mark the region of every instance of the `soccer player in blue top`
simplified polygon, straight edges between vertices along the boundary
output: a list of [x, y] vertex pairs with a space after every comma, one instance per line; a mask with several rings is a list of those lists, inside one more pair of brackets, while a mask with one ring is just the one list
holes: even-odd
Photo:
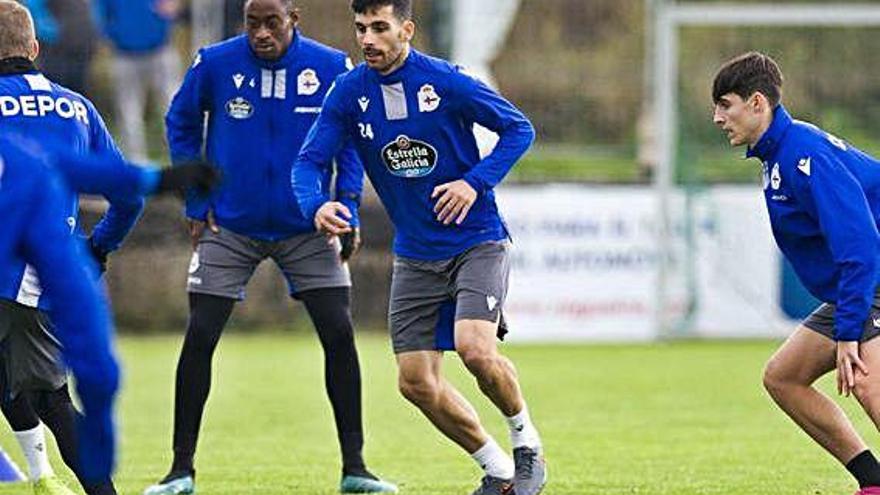
[[[0, 343], [3, 359], [4, 401], [18, 401], [25, 395], [36, 403], [41, 416], [52, 426], [51, 416], [64, 427], [57, 435], [64, 459], [73, 469], [88, 493], [115, 493], [110, 477], [115, 461], [115, 428], [113, 424], [113, 405], [119, 382], [119, 370], [112, 350], [113, 330], [105, 299], [98, 286], [98, 268], [85, 245], [80, 243], [69, 220], [70, 198], [74, 192], [105, 194], [112, 192], [130, 197], [141, 197], [145, 194], [178, 190], [188, 185], [210, 188], [216, 175], [212, 168], [201, 164], [163, 171], [124, 163], [116, 154], [91, 155], [52, 153], [21, 134], [5, 133], [0, 136], [0, 209], [4, 214], [0, 227], [0, 270], [7, 274], [25, 262], [38, 274], [53, 324], [40, 311], [4, 305], [0, 318]], [[58, 359], [59, 353], [75, 377], [83, 415], [72, 409], [65, 385], [63, 401], [53, 391], [40, 388], [42, 382], [66, 371]], [[35, 483], [36, 494], [64, 495], [73, 493], [61, 483]], [[30, 319], [40, 320], [42, 333], [37, 334], [31, 328]], [[72, 441], [72, 445], [61, 445], [61, 441]], [[8, 389], [12, 383], [21, 388]]]
[[[6, 369], [2, 377], [2, 387], [7, 400], [0, 401], [0, 405], [28, 459], [29, 471], [37, 489], [56, 485], [46, 458], [40, 417], [53, 432], [65, 463], [78, 473], [74, 460], [76, 437], [74, 427], [75, 412], [68, 393], [65, 370], [57, 357], [59, 352], [57, 340], [52, 336], [45, 312], [48, 307], [34, 270], [21, 259], [14, 265], [4, 266], [0, 274], [0, 331], [20, 331], [24, 338], [12, 340], [7, 354], [0, 355]], [[52, 82], [39, 72], [34, 63], [39, 52], [32, 19], [28, 11], [15, 1], [3, 0], [0, 4], [0, 93], [0, 135], [18, 134], [30, 136], [50, 148], [58, 148], [69, 153], [98, 153], [120, 156], [100, 116], [90, 102], [80, 95]], [[142, 208], [142, 199], [110, 194], [110, 210], [92, 231], [89, 244], [97, 257], [102, 258], [118, 247], [139, 216]], [[72, 192], [63, 200], [69, 209], [64, 216], [72, 228], [76, 227], [77, 197]], [[108, 481], [84, 487], [89, 494], [114, 493], [112, 483]]]
[[[496, 334], [504, 335], [502, 308], [505, 299], [509, 266], [508, 233], [497, 208], [493, 190], [533, 142], [534, 129], [520, 111], [487, 86], [448, 63], [417, 52], [409, 46], [415, 32], [410, 0], [354, 0], [355, 28], [366, 63], [337, 78], [293, 168], [291, 183], [303, 214], [330, 235], [344, 235], [352, 229], [353, 212], [342, 203], [331, 200], [319, 185], [334, 155], [346, 142], [353, 141], [365, 168], [396, 229], [394, 264], [389, 313], [390, 331], [399, 368], [399, 389], [440, 431], [470, 454], [486, 473], [474, 494], [539, 494], [547, 479], [539, 435], [531, 421], [512, 363], [497, 351]], [[441, 374], [442, 350], [455, 349], [483, 392], [508, 419], [513, 449], [513, 460], [485, 431], [471, 405]], [[481, 160], [473, 133], [474, 123], [498, 133], [500, 138], [493, 152]]]
[[[113, 463], [115, 446], [112, 410], [119, 373], [112, 349], [112, 335], [109, 316], [104, 299], [99, 294], [95, 273], [88, 270], [93, 264], [77, 246], [68, 224], [69, 206], [66, 200], [70, 194], [51, 168], [40, 156], [21, 152], [12, 141], [0, 138], [0, 208], [4, 213], [0, 228], [0, 264], [4, 272], [23, 261], [28, 263], [42, 275], [40, 282], [52, 304], [50, 314], [57, 325], [51, 331], [63, 346], [64, 361], [77, 379], [77, 389], [83, 408], [83, 415], [79, 416], [79, 440], [66, 455], [75, 460], [73, 467], [85, 488], [105, 484], [110, 478]], [[4, 328], [1, 337], [4, 345], [15, 345], [22, 333], [11, 328]], [[58, 494], [74, 493], [62, 487], [49, 485], [35, 487], [36, 493]], [[25, 363], [28, 356], [8, 353], [4, 357], [4, 374], [8, 374], [18, 357]], [[16, 390], [17, 397], [24, 395], [25, 390]], [[12, 310], [3, 305], [4, 315]], [[59, 416], [67, 416], [63, 411], [56, 411]], [[71, 415], [64, 420], [74, 420], [75, 416]], [[28, 349], [19, 345], [19, 351]], [[72, 421], [69, 427], [77, 429]], [[57, 373], [51, 365], [52, 374]]]
[[[319, 336], [325, 357], [325, 384], [333, 410], [342, 457], [342, 493], [396, 492], [396, 487], [369, 473], [361, 453], [364, 445], [361, 408], [361, 381], [350, 310], [350, 278], [346, 260], [354, 254], [359, 243], [356, 231], [343, 238], [342, 249], [317, 232], [311, 218], [301, 215], [290, 185], [290, 168], [333, 80], [350, 67], [346, 54], [305, 37], [297, 28], [299, 16], [292, 0], [249, 0], [244, 5], [246, 33], [199, 51], [166, 117], [168, 140], [173, 163], [198, 159], [204, 155], [224, 172], [224, 184], [210, 198], [188, 198], [186, 211], [194, 250], [188, 280], [190, 319], [177, 370], [176, 379], [172, 467], [166, 477], [145, 491], [147, 495], [190, 493], [194, 488], [194, 461], [201, 420], [211, 383], [212, 356], [235, 302], [245, 299], [245, 288], [257, 265], [270, 258], [285, 276], [291, 296], [303, 302]], [[361, 163], [351, 148], [337, 152], [336, 198], [356, 212], [364, 178]], [[316, 178], [324, 192], [329, 188], [332, 174], [328, 171]]]
[[855, 396], [875, 425], [880, 426], [880, 338], [880, 300], [877, 293], [880, 246], [880, 162], [849, 144], [811, 124], [793, 119], [780, 102], [783, 78], [777, 63], [767, 55], [751, 52], [728, 61], [716, 75], [713, 88], [714, 123], [723, 130], [732, 146], [747, 145], [746, 156], [762, 161], [764, 194], [775, 241], [807, 289], [824, 303], [802, 322], [766, 365], [763, 384], [773, 399], [803, 430], [847, 468], [860, 484], [858, 495], [880, 495], [880, 465], [840, 408], [813, 385], [817, 379], [836, 368], [838, 393]]

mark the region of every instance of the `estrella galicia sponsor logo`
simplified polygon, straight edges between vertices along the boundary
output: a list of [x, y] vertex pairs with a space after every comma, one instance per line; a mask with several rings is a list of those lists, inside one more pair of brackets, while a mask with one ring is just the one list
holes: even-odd
[[408, 178], [414, 178], [423, 177], [431, 173], [437, 164], [437, 151], [433, 146], [423, 141], [412, 139], [405, 135], [400, 135], [382, 149], [382, 158], [389, 172], [397, 176]]
[[241, 120], [248, 119], [253, 115], [254, 109], [253, 105], [247, 100], [242, 97], [237, 97], [226, 102], [226, 110], [228, 115], [234, 119]]

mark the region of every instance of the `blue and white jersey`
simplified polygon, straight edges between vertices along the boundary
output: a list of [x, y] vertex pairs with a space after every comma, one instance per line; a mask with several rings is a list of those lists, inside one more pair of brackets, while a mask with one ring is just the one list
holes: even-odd
[[[69, 206], [66, 200], [70, 192], [57, 172], [40, 154], [31, 153], [19, 147], [18, 142], [0, 137], [0, 209], [3, 213], [0, 223], [0, 265], [5, 276], [7, 268], [24, 260], [39, 271], [46, 296], [54, 301], [48, 313], [55, 325], [54, 333], [62, 344], [64, 359], [76, 378], [76, 386], [85, 414], [79, 425], [82, 429], [80, 451], [88, 454], [81, 457], [83, 473], [88, 480], [108, 479], [113, 467], [115, 445], [112, 406], [119, 381], [119, 370], [113, 354], [112, 327], [108, 308], [93, 272], [87, 268], [94, 263], [77, 245], [82, 243], [70, 233], [70, 228], [65, 219]], [[111, 175], [118, 167], [103, 167], [102, 175]]]
[[[0, 68], [0, 135], [22, 135], [37, 141], [48, 150], [58, 149], [68, 153], [115, 155], [121, 163], [121, 156], [100, 116], [90, 101], [78, 94], [52, 82], [34, 69], [31, 63], [23, 59], [6, 59]], [[105, 252], [116, 250], [137, 220], [143, 208], [143, 198], [114, 194], [107, 196], [111, 206], [91, 234], [96, 246]], [[45, 303], [41, 301], [41, 287], [34, 271], [21, 260], [0, 270], [0, 298], [16, 301], [25, 305], [45, 309]], [[71, 233], [77, 232], [78, 197], [70, 191], [62, 200], [67, 206], [65, 218]]]
[[[242, 35], [199, 51], [166, 116], [166, 126], [172, 162], [176, 164], [206, 158], [221, 170], [223, 181], [211, 196], [187, 195], [186, 216], [203, 221], [210, 209], [219, 226], [258, 240], [275, 241], [315, 230], [312, 219], [302, 216], [290, 185], [291, 166], [308, 132], [321, 110], [323, 99], [335, 78], [349, 69], [350, 63], [343, 52], [324, 46], [295, 32], [293, 41], [285, 54], [277, 61], [266, 61], [254, 55], [246, 36]], [[337, 162], [336, 196], [356, 212], [363, 186], [363, 168], [356, 154], [349, 146], [334, 154]], [[333, 169], [328, 168], [317, 180], [324, 192], [329, 191]]]
[[835, 338], [842, 341], [856, 341], [861, 337], [864, 323], [868, 318], [879, 276], [880, 235], [877, 230], [880, 219], [880, 162], [838, 138], [809, 123], [793, 120], [784, 107], [780, 105], [775, 109], [772, 124], [754, 147], [747, 150], [747, 157], [758, 157], [763, 163], [763, 187], [773, 233], [778, 246], [791, 263], [802, 283], [817, 299], [836, 305]]
[[[385, 77], [363, 64], [337, 79], [335, 87], [327, 97], [322, 113], [310, 133], [293, 169], [292, 183], [304, 214], [311, 219], [328, 196], [315, 185], [336, 151], [348, 140], [353, 140], [366, 170], [396, 229], [394, 252], [400, 256], [423, 260], [448, 259], [482, 242], [505, 239], [508, 234], [495, 202], [493, 189], [531, 145], [535, 132], [526, 117], [510, 103], [484, 84], [445, 61], [430, 57], [413, 50], [399, 69]], [[437, 220], [431, 195], [437, 185], [464, 178], [479, 195], [462, 225], [444, 225]], [[473, 131], [474, 124], [479, 124], [498, 134], [499, 140], [493, 152], [481, 160]]]

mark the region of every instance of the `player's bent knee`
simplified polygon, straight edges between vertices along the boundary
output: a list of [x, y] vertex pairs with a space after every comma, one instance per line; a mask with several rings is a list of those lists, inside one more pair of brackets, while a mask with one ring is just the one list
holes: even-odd
[[762, 380], [765, 390], [774, 398], [778, 397], [784, 394], [787, 386], [789, 384], [781, 370], [779, 364], [774, 360], [770, 360], [765, 366]]
[[439, 385], [435, 380], [411, 378], [407, 379], [401, 376], [399, 380], [398, 387], [402, 396], [412, 403], [418, 405], [428, 405], [436, 401], [439, 396]]
[[496, 353], [474, 352], [460, 353], [462, 361], [469, 371], [477, 377], [489, 379], [494, 375], [494, 371], [498, 369], [501, 364], [501, 357]]
[[855, 373], [855, 385], [852, 391], [854, 395], [861, 404], [868, 405], [880, 401], [880, 383], [861, 373]]

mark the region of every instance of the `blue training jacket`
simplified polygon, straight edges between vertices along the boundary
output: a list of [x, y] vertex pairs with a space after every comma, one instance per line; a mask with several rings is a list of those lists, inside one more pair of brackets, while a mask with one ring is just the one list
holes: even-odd
[[[332, 156], [346, 140], [353, 139], [368, 174], [396, 229], [394, 252], [400, 256], [423, 260], [436, 260], [450, 258], [482, 242], [505, 239], [508, 235], [496, 205], [493, 190], [533, 142], [535, 130], [520, 111], [490, 88], [445, 61], [429, 57], [413, 50], [400, 68], [385, 77], [363, 64], [337, 79], [335, 89], [327, 96], [323, 111], [300, 153], [292, 174], [293, 188], [306, 215], [311, 219], [328, 195], [315, 185], [325, 172]], [[478, 197], [462, 225], [444, 225], [437, 220], [431, 195], [437, 185], [464, 178], [477, 192]], [[473, 131], [475, 122], [495, 132], [500, 138], [493, 152], [481, 160]]]
[[156, 7], [160, 0], [96, 0], [95, 8], [97, 12], [96, 19], [102, 31], [113, 44], [118, 51], [137, 54], [152, 52], [163, 46], [168, 42], [172, 25], [174, 21], [159, 14]]
[[[20, 63], [21, 69], [0, 73], [0, 135], [23, 135], [38, 141], [49, 150], [62, 150], [66, 153], [114, 155], [121, 164], [121, 156], [100, 116], [90, 101], [80, 95], [50, 81], [26, 63]], [[106, 253], [118, 248], [139, 217], [143, 207], [143, 198], [129, 197], [112, 190], [105, 196], [110, 202], [110, 207], [102, 219], [92, 230], [91, 236], [96, 247]], [[33, 270], [28, 268], [22, 259], [0, 267], [0, 298], [15, 301], [30, 306], [46, 309], [46, 304], [41, 298], [41, 288]], [[71, 192], [62, 199], [67, 206], [65, 217], [72, 232], [77, 231], [78, 197]]]
[[[335, 78], [348, 70], [349, 62], [344, 53], [320, 44], [295, 32], [293, 42], [282, 58], [271, 62], [255, 57], [244, 35], [201, 49], [197, 55], [166, 116], [167, 135], [173, 164], [200, 159], [204, 154], [208, 161], [219, 167], [223, 176], [222, 185], [209, 197], [187, 197], [186, 216], [203, 221], [211, 209], [220, 226], [255, 239], [274, 241], [315, 230], [312, 217], [302, 215], [290, 185], [291, 165], [320, 110], [323, 99]], [[350, 146], [334, 152], [337, 165], [336, 196], [356, 213], [363, 187], [363, 166]], [[329, 191], [332, 171], [330, 166], [314, 177], [323, 192]]]
[[807, 289], [820, 300], [836, 305], [835, 324], [835, 340], [855, 341], [860, 339], [870, 311], [878, 281], [878, 259], [880, 240], [877, 227], [880, 220], [880, 162], [845, 142], [808, 123], [792, 119], [784, 107], [780, 105], [775, 109], [772, 124], [754, 147], [747, 150], [747, 157], [758, 157], [763, 163], [763, 185], [773, 233], [778, 245]]
[[79, 458], [83, 478], [90, 482], [103, 482], [111, 478], [115, 457], [115, 428], [113, 422], [113, 402], [119, 383], [119, 370], [113, 352], [113, 328], [107, 303], [98, 282], [97, 267], [80, 238], [70, 235], [70, 227], [66, 219], [68, 212], [68, 198], [76, 192], [99, 194], [115, 193], [134, 197], [152, 193], [158, 184], [161, 171], [125, 163], [115, 154], [91, 155], [51, 153], [26, 136], [4, 133], [0, 138], [0, 209], [4, 214], [0, 227], [0, 267], [4, 268], [25, 261], [38, 272], [48, 300], [52, 302], [49, 312], [53, 325], [53, 334], [61, 341], [63, 359], [75, 376], [78, 395], [83, 406], [84, 415], [80, 421]]

